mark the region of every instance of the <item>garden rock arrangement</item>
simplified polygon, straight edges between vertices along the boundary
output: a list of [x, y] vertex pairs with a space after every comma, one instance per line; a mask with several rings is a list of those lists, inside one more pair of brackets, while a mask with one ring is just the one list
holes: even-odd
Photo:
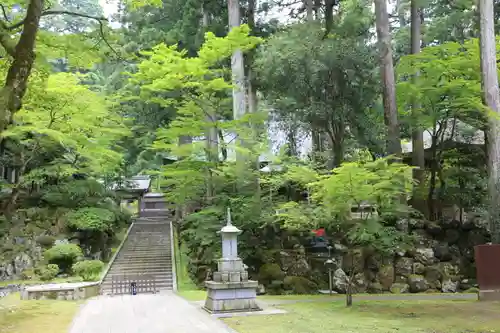
[[[338, 262], [333, 272], [333, 289], [339, 293], [345, 293], [348, 285], [347, 281], [349, 276], [353, 277], [353, 290], [357, 293], [381, 293], [385, 292], [400, 293], [440, 292], [451, 293], [476, 290], [474, 255], [474, 246], [487, 243], [490, 239], [483, 220], [475, 215], [461, 221], [446, 219], [436, 222], [417, 219], [405, 219], [397, 221], [396, 226], [400, 231], [406, 231], [414, 237], [414, 246], [407, 250], [400, 249], [392, 258], [384, 258], [371, 249], [356, 250], [350, 253], [338, 243], [332, 257]], [[317, 254], [306, 254], [302, 246], [297, 246], [293, 251], [281, 251], [279, 260], [272, 264], [264, 264], [259, 271], [259, 281], [264, 285], [260, 287], [262, 294], [264, 287], [267, 293], [305, 293], [320, 289], [327, 289], [328, 274], [323, 264], [325, 259]], [[288, 279], [288, 284], [283, 283]]]

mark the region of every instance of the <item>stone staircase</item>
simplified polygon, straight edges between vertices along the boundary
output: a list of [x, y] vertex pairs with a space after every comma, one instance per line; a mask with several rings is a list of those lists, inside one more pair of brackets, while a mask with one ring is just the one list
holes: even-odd
[[165, 213], [165, 209], [159, 209], [155, 207], [153, 208], [158, 214], [151, 214], [146, 207], [141, 215], [133, 224], [127, 238], [116, 257], [101, 284], [101, 294], [112, 294], [113, 277], [117, 278], [142, 274], [152, 277], [154, 279], [157, 291], [174, 289], [175, 283], [175, 273], [173, 269], [173, 263], [171, 223]]

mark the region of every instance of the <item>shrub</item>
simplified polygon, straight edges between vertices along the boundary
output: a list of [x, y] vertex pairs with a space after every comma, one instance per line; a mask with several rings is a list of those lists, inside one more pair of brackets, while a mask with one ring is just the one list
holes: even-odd
[[47, 281], [51, 280], [55, 278], [59, 272], [59, 268], [58, 265], [54, 264], [50, 264], [38, 268], [34, 271], [41, 277], [39, 278], [43, 281]]
[[51, 264], [55, 264], [59, 266], [63, 271], [67, 273], [77, 258], [83, 256], [82, 250], [78, 245], [72, 244], [58, 244], [45, 251], [44, 258]]
[[284, 286], [286, 290], [290, 290], [295, 294], [313, 294], [317, 293], [318, 289], [317, 284], [311, 281], [306, 278], [297, 276], [287, 276], [284, 280]]
[[48, 235], [41, 235], [36, 238], [36, 242], [43, 247], [48, 248], [49, 248], [54, 245], [55, 239], [55, 237]]
[[267, 291], [271, 294], [281, 294], [283, 286], [283, 280], [285, 275], [278, 264], [274, 263], [269, 263], [262, 266], [259, 271], [258, 278], [259, 282], [265, 286]]
[[87, 207], [72, 211], [66, 214], [66, 218], [68, 227], [84, 231], [104, 231], [109, 230], [112, 226], [115, 220], [115, 214], [108, 209], [92, 207]]
[[99, 276], [104, 266], [103, 262], [99, 260], [86, 260], [75, 263], [72, 267], [72, 270], [75, 275], [82, 277], [84, 281], [94, 281], [99, 279]]
[[24, 280], [32, 280], [36, 275], [34, 269], [24, 269], [21, 274], [21, 278]]

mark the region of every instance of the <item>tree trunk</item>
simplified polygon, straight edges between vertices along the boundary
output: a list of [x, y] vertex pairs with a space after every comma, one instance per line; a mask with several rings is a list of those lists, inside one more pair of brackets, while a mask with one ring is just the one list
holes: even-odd
[[[246, 91], [245, 86], [245, 70], [242, 50], [236, 50], [231, 57], [231, 66], [233, 85], [233, 118], [236, 120], [242, 118], [246, 112], [246, 100], [245, 95]], [[240, 7], [239, 0], [228, 0], [229, 29], [240, 26]]]
[[497, 114], [500, 113], [500, 101], [496, 57], [496, 45], [494, 29], [494, 7], [493, 0], [479, 0], [480, 24], [480, 47], [482, 78], [482, 83], [486, 104], [496, 115], [489, 118], [488, 141], [488, 160], [489, 180], [488, 184], [489, 200], [489, 208], [490, 230], [492, 237], [492, 242], [498, 244], [500, 243], [500, 183], [500, 121]]
[[375, 5], [376, 25], [380, 57], [380, 66], [383, 91], [384, 114], [384, 118], [388, 133], [387, 136], [387, 152], [391, 155], [400, 156], [402, 151], [401, 147], [399, 126], [395, 93], [395, 81], [394, 72], [390, 31], [386, 0], [374, 0]]
[[314, 20], [313, 11], [313, 0], [305, 0], [306, 16], [306, 20], [309, 22]]
[[[247, 59], [247, 65], [248, 71], [247, 69], [248, 92], [248, 113], [254, 113], [258, 111], [258, 105], [257, 92], [255, 88], [253, 74], [252, 70], [253, 60], [253, 52], [249, 52]], [[252, 33], [254, 33], [255, 27], [255, 16], [256, 0], [248, 0], [248, 15], [247, 20]]]
[[[217, 117], [216, 110], [212, 107], [210, 107], [206, 110], [207, 114], [206, 118], [207, 126], [205, 135], [206, 139], [206, 152], [208, 164], [207, 169], [207, 179], [206, 198], [208, 203], [211, 203], [215, 195], [215, 189], [213, 179], [212, 168], [218, 164], [219, 159], [218, 138]], [[209, 14], [207, 9], [203, 5], [202, 10], [202, 25], [204, 32], [206, 32], [209, 24]]]
[[4, 86], [0, 92], [0, 134], [11, 123], [14, 115], [22, 107], [22, 100], [26, 92], [28, 80], [30, 75], [35, 58], [35, 53], [34, 51], [38, 29], [43, 8], [44, 0], [31, 0], [28, 5], [25, 20], [19, 41], [13, 50], [7, 50], [8, 53], [12, 55], [13, 59], [8, 71]]
[[[418, 123], [418, 114], [420, 106], [417, 100], [414, 100], [412, 108], [414, 127], [412, 131], [412, 164], [415, 168], [413, 171], [413, 180], [419, 185], [414, 187], [413, 198], [414, 204], [422, 198], [425, 172], [425, 155], [423, 134], [423, 130]], [[411, 54], [417, 54], [420, 52], [421, 44], [421, 26], [422, 20], [421, 15], [421, 11], [416, 0], [412, 0], [411, 5]]]

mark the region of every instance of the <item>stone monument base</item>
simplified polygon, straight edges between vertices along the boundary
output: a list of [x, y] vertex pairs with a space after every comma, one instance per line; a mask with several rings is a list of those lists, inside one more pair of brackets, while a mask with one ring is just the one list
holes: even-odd
[[500, 301], [500, 289], [498, 290], [480, 290], [478, 293], [478, 299], [481, 301]]
[[257, 305], [256, 296], [256, 290], [258, 285], [257, 281], [248, 280], [244, 282], [224, 282], [206, 281], [205, 285], [207, 288], [207, 297], [205, 302], [204, 309], [210, 313], [221, 313], [240, 312], [261, 311], [262, 309]]

